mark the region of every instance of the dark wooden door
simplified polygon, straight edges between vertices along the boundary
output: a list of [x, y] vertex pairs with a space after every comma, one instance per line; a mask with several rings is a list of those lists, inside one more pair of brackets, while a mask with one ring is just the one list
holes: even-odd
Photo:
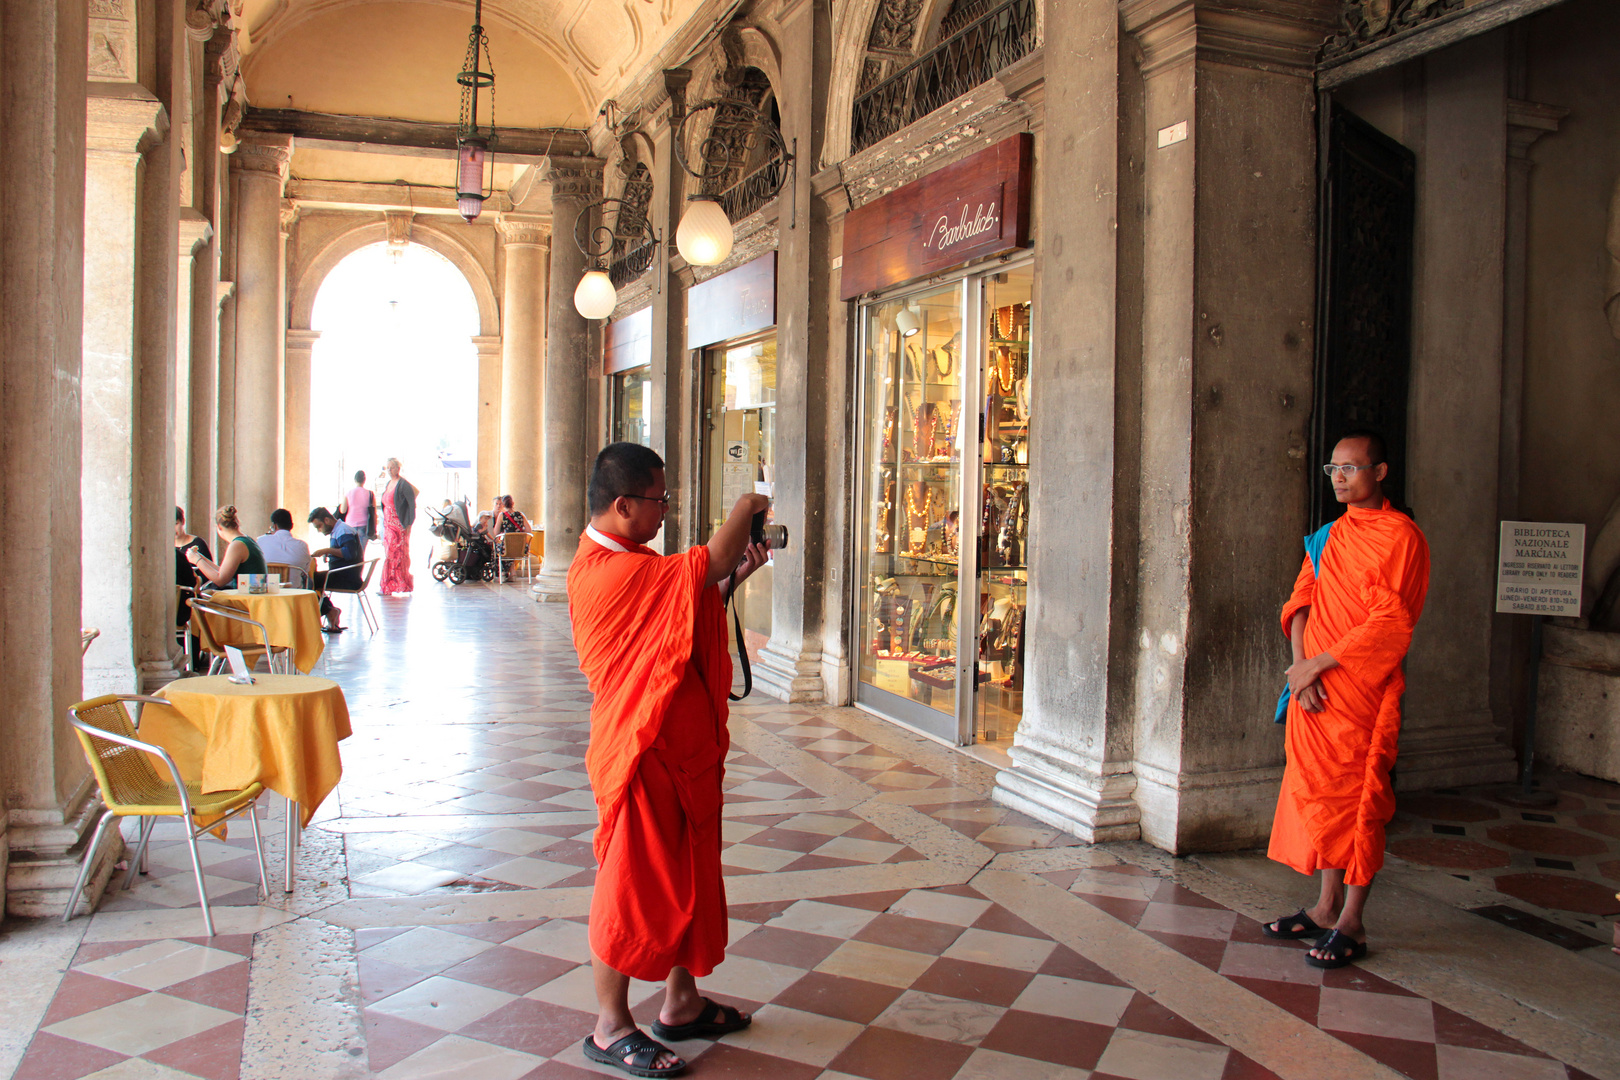
[[1320, 472], [1340, 435], [1350, 429], [1373, 429], [1386, 439], [1391, 466], [1384, 492], [1398, 506], [1405, 506], [1406, 427], [1410, 369], [1415, 180], [1415, 154], [1342, 106], [1325, 102], [1321, 139], [1317, 347], [1312, 425], [1311, 528], [1339, 516], [1330, 483]]

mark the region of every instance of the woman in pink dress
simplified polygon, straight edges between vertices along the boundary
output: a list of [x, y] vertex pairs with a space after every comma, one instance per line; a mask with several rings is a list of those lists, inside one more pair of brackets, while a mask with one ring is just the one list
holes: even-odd
[[417, 490], [410, 482], [402, 479], [400, 462], [395, 458], [389, 458], [386, 465], [389, 480], [381, 499], [383, 509], [385, 554], [382, 570], [381, 595], [410, 594], [414, 588], [408, 544], [410, 529], [414, 521]]

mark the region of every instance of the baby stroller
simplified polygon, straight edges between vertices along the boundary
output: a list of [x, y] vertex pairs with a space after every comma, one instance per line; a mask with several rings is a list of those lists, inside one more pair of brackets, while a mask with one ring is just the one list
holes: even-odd
[[478, 535], [470, 525], [467, 505], [464, 500], [453, 504], [447, 512], [440, 514], [430, 508], [426, 510], [432, 520], [431, 533], [446, 542], [445, 556], [432, 564], [431, 572], [435, 580], [442, 582], [448, 579], [452, 584], [458, 585], [467, 580], [495, 581], [497, 570], [493, 558], [493, 544], [488, 538]]

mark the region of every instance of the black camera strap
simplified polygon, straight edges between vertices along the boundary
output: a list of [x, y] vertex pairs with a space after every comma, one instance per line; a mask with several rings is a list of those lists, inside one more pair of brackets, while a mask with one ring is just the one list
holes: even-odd
[[744, 687], [741, 695], [728, 692], [728, 698], [732, 701], [741, 701], [751, 694], [752, 686], [751, 666], [736, 604], [737, 585], [733, 579], [731, 592], [727, 599], [733, 618], [738, 657], [743, 674]]

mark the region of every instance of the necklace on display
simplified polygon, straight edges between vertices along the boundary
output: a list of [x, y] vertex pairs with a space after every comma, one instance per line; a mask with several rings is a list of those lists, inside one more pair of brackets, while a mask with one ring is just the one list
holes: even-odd
[[1013, 389], [1014, 382], [1011, 350], [1006, 348], [998, 348], [996, 358], [996, 373], [999, 386], [1004, 395]]
[[[919, 555], [925, 550], [927, 532], [933, 495], [933, 490], [920, 481], [906, 490], [906, 521], [908, 533], [908, 554]], [[920, 507], [916, 492], [916, 488], [922, 488], [923, 494]]]
[[950, 376], [954, 368], [954, 358], [952, 352], [946, 347], [938, 347], [931, 351], [936, 369], [942, 378]]
[[922, 461], [933, 457], [934, 451], [937, 417], [935, 405], [925, 402], [918, 407], [914, 420], [914, 453], [917, 460]]

